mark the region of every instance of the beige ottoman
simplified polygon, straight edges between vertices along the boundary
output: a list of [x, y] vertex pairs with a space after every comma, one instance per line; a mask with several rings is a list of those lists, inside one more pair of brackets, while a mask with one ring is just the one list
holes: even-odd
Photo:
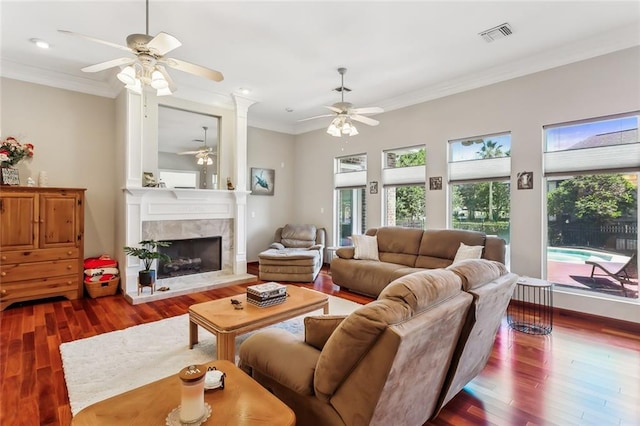
[[269, 249], [258, 254], [259, 262], [259, 279], [267, 281], [311, 282], [314, 281], [320, 270], [322, 260], [320, 250], [286, 249]]

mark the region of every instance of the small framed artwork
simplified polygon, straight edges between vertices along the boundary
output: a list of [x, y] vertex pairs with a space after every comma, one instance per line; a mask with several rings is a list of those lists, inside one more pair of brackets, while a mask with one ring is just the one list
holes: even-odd
[[378, 182], [376, 181], [371, 181], [369, 184], [369, 193], [372, 194], [377, 194], [378, 192]]
[[533, 189], [533, 172], [519, 172], [517, 175], [517, 188], [518, 190], [527, 189]]
[[274, 195], [275, 177], [275, 169], [255, 168], [252, 167], [250, 170], [250, 175], [251, 195]]
[[429, 180], [429, 189], [432, 190], [442, 190], [442, 177], [440, 176], [438, 177], [430, 177]]
[[6, 167], [1, 167], [1, 184], [4, 185], [14, 185], [12, 186], [20, 185], [19, 174], [18, 170], [14, 168]]

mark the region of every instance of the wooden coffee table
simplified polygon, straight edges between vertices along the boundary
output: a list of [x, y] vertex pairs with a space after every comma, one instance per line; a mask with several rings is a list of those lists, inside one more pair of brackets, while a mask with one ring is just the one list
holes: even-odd
[[[228, 360], [235, 363], [235, 340], [236, 336], [280, 322], [322, 308], [324, 313], [328, 314], [328, 295], [305, 288], [289, 285], [287, 289], [288, 296], [286, 301], [281, 304], [263, 308], [257, 307], [246, 302], [246, 293], [234, 296], [193, 305], [189, 307], [189, 348], [198, 342], [198, 325], [202, 327], [215, 335], [217, 340], [217, 360]], [[235, 299], [241, 302], [244, 309], [240, 310], [235, 309], [230, 299]]]
[[[227, 361], [218, 360], [208, 363], [226, 374], [224, 389], [205, 391], [205, 400], [211, 407], [212, 413], [204, 425], [295, 425], [295, 415], [291, 409], [233, 364]], [[164, 425], [168, 414], [181, 403], [181, 382], [177, 374], [183, 366], [176, 366], [176, 374], [88, 406], [71, 419], [74, 426], [119, 425]]]

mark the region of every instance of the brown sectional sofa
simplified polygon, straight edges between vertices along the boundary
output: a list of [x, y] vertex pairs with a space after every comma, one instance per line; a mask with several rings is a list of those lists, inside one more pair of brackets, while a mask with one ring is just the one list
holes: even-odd
[[399, 227], [382, 227], [367, 230], [366, 235], [377, 236], [379, 261], [354, 259], [354, 247], [341, 247], [337, 251], [330, 265], [333, 282], [343, 288], [356, 292], [377, 297], [387, 285], [397, 278], [426, 269], [445, 268], [452, 264], [461, 242], [469, 246], [484, 246], [482, 258], [505, 263], [505, 241], [500, 238], [473, 231], [444, 229], [440, 230], [436, 229], [425, 230]]
[[240, 367], [292, 408], [296, 415], [297, 425], [420, 425], [436, 416], [444, 405], [484, 368], [492, 350], [494, 339], [516, 283], [517, 276], [507, 271], [504, 264], [480, 259], [460, 261], [444, 269], [430, 269], [402, 276], [387, 286], [376, 300], [357, 309], [348, 316], [322, 316], [305, 318], [305, 337], [300, 337], [280, 329], [264, 329], [249, 337], [240, 347]]

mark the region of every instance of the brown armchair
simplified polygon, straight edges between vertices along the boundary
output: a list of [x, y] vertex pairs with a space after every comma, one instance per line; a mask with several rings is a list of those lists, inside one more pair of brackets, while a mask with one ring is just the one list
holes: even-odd
[[325, 228], [317, 228], [313, 225], [296, 225], [288, 224], [276, 230], [274, 240], [269, 249], [262, 252], [258, 255], [259, 263], [259, 276], [261, 280], [270, 281], [303, 282], [311, 282], [315, 280], [323, 264], [323, 255], [326, 237]]

